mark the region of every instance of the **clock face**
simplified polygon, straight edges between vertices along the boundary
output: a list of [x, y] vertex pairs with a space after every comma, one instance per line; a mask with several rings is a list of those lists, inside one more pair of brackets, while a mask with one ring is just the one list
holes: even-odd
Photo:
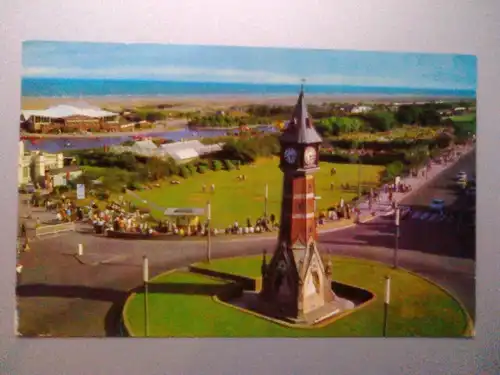
[[297, 152], [296, 150], [292, 148], [289, 148], [284, 151], [284, 158], [289, 164], [293, 164], [296, 161], [297, 157]]
[[315, 148], [313, 147], [307, 147], [304, 153], [304, 161], [307, 166], [313, 165], [316, 161], [316, 157], [317, 153]]

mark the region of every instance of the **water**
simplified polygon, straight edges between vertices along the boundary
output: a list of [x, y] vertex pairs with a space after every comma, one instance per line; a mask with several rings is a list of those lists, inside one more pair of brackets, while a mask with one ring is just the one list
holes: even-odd
[[[123, 80], [80, 79], [44, 78], [22, 78], [22, 95], [34, 97], [71, 97], [106, 96], [160, 96], [164, 95], [187, 96], [226, 95], [297, 95], [297, 85], [291, 84], [268, 84], [183, 82]], [[307, 94], [318, 95], [376, 95], [393, 96], [462, 97], [476, 97], [475, 90], [435, 89], [419, 89], [400, 87], [378, 87], [335, 85], [306, 85]]]
[[[30, 141], [25, 141], [25, 149], [30, 151], [39, 150], [51, 153], [55, 153], [67, 150], [99, 148], [106, 146], [118, 145], [129, 140], [134, 140], [132, 135], [123, 136], [91, 138], [77, 138], [73, 137], [61, 138], [50, 138], [40, 139], [33, 143]], [[231, 133], [239, 133], [239, 130], [221, 130], [217, 129], [205, 130], [194, 132], [187, 128], [171, 131], [155, 133], [149, 133], [145, 132], [136, 134], [142, 136], [147, 137], [151, 136], [157, 138], [163, 138], [168, 140], [177, 141], [184, 139], [210, 138], [224, 136], [228, 131]], [[275, 127], [267, 125], [261, 125], [254, 130], [270, 133], [278, 131]]]

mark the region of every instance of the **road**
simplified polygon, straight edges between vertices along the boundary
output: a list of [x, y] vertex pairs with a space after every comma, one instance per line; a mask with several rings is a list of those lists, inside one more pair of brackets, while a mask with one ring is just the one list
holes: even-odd
[[[130, 290], [141, 284], [141, 261], [144, 254], [150, 259], [151, 277], [170, 268], [181, 267], [204, 258], [207, 249], [203, 241], [158, 241], [109, 239], [89, 233], [75, 233], [42, 240], [32, 243], [32, 252], [22, 254], [24, 269], [18, 288], [21, 333], [26, 336], [45, 334], [56, 336], [117, 336], [117, 324], [123, 304]], [[471, 315], [475, 316], [475, 257], [474, 240], [463, 243], [458, 235], [455, 222], [434, 222], [409, 218], [402, 221], [399, 257], [400, 266], [428, 277], [447, 288], [463, 302]], [[395, 241], [393, 220], [389, 218], [378, 218], [371, 222], [337, 232], [320, 234], [319, 248], [331, 254], [354, 256], [391, 263]], [[437, 196], [443, 198], [450, 208], [460, 203], [460, 198], [447, 183], [460, 170], [472, 171], [475, 167], [475, 154], [466, 157], [403, 202], [417, 210], [427, 210], [428, 201]], [[218, 240], [214, 238], [212, 252], [213, 258], [247, 254], [261, 254], [263, 250], [272, 251], [275, 245], [275, 238], [259, 238], [236, 240]], [[74, 256], [79, 243], [84, 244], [84, 256], [79, 260]]]

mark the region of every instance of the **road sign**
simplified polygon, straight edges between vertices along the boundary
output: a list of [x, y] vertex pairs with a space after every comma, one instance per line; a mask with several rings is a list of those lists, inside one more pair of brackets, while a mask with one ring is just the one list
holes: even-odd
[[77, 184], [77, 199], [85, 199], [85, 185], [83, 184]]

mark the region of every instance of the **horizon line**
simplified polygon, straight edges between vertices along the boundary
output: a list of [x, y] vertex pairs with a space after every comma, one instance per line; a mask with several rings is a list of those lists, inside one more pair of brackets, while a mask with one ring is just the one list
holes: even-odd
[[[242, 84], [249, 85], [284, 86], [295, 86], [300, 87], [302, 83], [301, 82], [293, 83], [262, 82], [228, 81], [213, 81], [191, 80], [162, 79], [158, 78], [146, 78], [124, 77], [68, 77], [46, 76], [21, 76], [21, 80], [31, 79], [48, 80], [76, 80], [89, 81], [93, 80], [104, 81], [125, 81], [160, 82], [183, 83], [221, 84], [232, 85], [238, 85]], [[416, 90], [430, 90], [439, 91], [443, 90], [464, 91], [477, 91], [477, 87], [473, 88], [434, 87], [418, 86], [394, 86], [390, 85], [386, 86], [376, 85], [340, 84], [321, 84], [317, 83], [307, 84], [307, 80], [303, 87], [350, 87], [373, 88], [411, 89]]]

